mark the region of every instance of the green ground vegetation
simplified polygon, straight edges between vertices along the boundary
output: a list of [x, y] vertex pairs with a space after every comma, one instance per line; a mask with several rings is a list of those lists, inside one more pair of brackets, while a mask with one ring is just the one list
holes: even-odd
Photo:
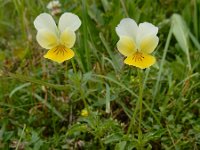
[[[65, 149], [84, 149], [93, 150], [97, 149], [116, 150], [148, 149], [159, 150], [163, 149], [188, 150], [200, 150], [200, 74], [200, 0], [81, 0], [60, 0], [62, 12], [72, 12], [78, 15], [82, 21], [82, 27], [76, 32], [77, 38], [74, 50], [76, 54], [74, 58], [61, 64], [42, 58], [46, 51], [40, 47], [36, 41], [36, 31], [33, 24], [34, 19], [41, 13], [50, 11], [45, 7], [49, 1], [45, 0], [0, 0], [0, 149], [50, 150]], [[123, 64], [123, 56], [117, 51], [116, 46], [118, 39], [115, 28], [121, 19], [126, 17], [133, 18], [138, 23], [146, 21], [159, 27], [159, 35], [160, 42], [153, 55], [157, 58], [157, 63], [150, 68], [140, 71], [142, 80], [143, 103], [141, 129], [142, 137], [138, 139], [139, 113], [136, 109], [138, 100], [139, 82], [137, 75], [137, 69]], [[81, 115], [82, 109], [88, 109], [88, 116]], [[54, 16], [57, 21], [60, 15]]]

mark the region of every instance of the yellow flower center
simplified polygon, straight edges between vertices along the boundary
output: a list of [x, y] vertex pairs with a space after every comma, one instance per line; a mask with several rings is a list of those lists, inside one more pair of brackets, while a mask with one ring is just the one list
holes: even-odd
[[53, 47], [54, 51], [53, 52], [57, 55], [61, 54], [64, 55], [65, 53], [66, 51], [67, 53], [67, 50], [65, 46], [63, 45], [60, 45], [56, 46], [54, 49]]
[[132, 60], [136, 61], [134, 62], [141, 61], [145, 58], [144, 57], [142, 53], [137, 51], [137, 52], [133, 54]]

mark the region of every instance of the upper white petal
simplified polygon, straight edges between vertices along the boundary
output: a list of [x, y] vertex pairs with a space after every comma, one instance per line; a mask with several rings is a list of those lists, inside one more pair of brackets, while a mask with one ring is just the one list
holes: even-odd
[[57, 27], [55, 22], [51, 15], [50, 15], [46, 13], [43, 13], [39, 15], [39, 17], [38, 15], [34, 21], [34, 25], [35, 27], [38, 31], [44, 29], [54, 32], [56, 35], [57, 33]]
[[81, 25], [81, 21], [78, 16], [72, 13], [69, 13], [67, 12], [65, 13], [60, 17], [58, 25], [59, 30], [62, 32], [67, 28], [72, 31], [76, 31], [80, 26]]
[[148, 36], [156, 36], [156, 35], [158, 32], [158, 27], [157, 27], [150, 23], [146, 22], [142, 23], [141, 24], [140, 22], [139, 27], [137, 35], [137, 42], [138, 46], [139, 44], [143, 38], [147, 37]]
[[129, 18], [124, 18], [126, 19], [122, 19], [116, 28], [116, 32], [119, 37], [123, 36], [127, 36], [133, 38], [135, 41], [138, 30], [138, 27], [136, 23], [133, 19]]

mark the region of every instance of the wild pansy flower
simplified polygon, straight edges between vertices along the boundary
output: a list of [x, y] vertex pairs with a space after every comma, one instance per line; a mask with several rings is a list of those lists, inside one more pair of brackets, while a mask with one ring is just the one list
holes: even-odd
[[81, 23], [81, 22], [78, 16], [74, 14], [70, 13], [65, 13], [61, 16], [59, 20], [58, 27], [57, 27], [55, 22], [52, 17], [52, 16], [46, 13], [42, 13], [35, 19], [34, 24], [34, 25], [38, 32], [37, 33], [36, 39], [40, 46], [44, 48], [50, 50], [43, 56], [56, 62], [61, 63], [72, 58], [74, 56], [74, 52], [71, 49], [75, 43], [76, 38], [75, 31], [80, 27]]
[[116, 32], [120, 39], [117, 44], [117, 47], [120, 53], [127, 57], [126, 58], [123, 63], [130, 65], [143, 69], [147, 68], [154, 64], [156, 61], [155, 57], [151, 55], [150, 54], [154, 51], [158, 44], [159, 40], [157, 36], [158, 31], [158, 27], [157, 27], [150, 23], [144, 22], [145, 23], [141, 23], [140, 22], [139, 27], [133, 19], [129, 18], [126, 18], [121, 20], [121, 21], [116, 28]]

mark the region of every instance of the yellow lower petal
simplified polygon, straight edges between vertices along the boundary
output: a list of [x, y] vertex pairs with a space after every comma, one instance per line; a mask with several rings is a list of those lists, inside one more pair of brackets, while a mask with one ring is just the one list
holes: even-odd
[[60, 63], [65, 62], [63, 61], [68, 60], [70, 59], [74, 56], [74, 52], [70, 49], [65, 47], [66, 46], [60, 45], [57, 46], [49, 50], [44, 56], [44, 58], [47, 58], [53, 61]]
[[125, 64], [131, 65], [137, 67], [141, 69], [144, 69], [149, 67], [155, 63], [156, 61], [155, 57], [151, 55], [139, 52], [134, 53], [132, 56], [128, 56], [124, 61]]

